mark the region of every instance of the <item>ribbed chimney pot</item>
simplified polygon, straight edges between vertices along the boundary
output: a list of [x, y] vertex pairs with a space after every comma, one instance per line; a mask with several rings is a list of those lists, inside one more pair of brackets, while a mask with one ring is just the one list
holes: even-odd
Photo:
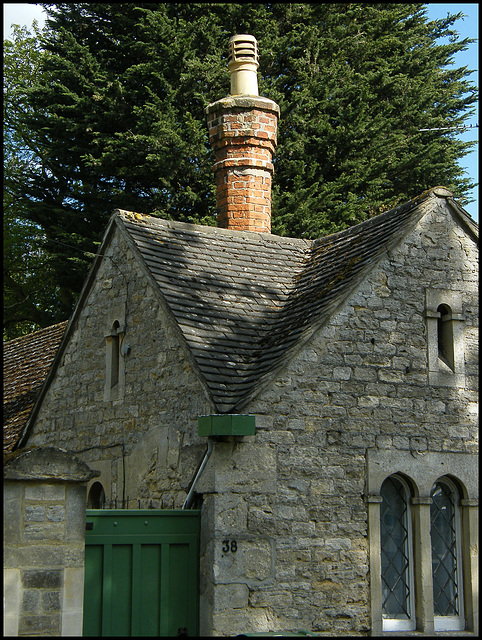
[[256, 38], [247, 34], [239, 34], [229, 39], [228, 68], [231, 79], [231, 94], [207, 106], [206, 110], [210, 142], [215, 152], [214, 167], [217, 196], [218, 226], [228, 229], [271, 232], [271, 186], [274, 167], [272, 160], [277, 141], [277, 124], [279, 116], [279, 106], [273, 101], [258, 95], [257, 69], [258, 65], [258, 50]]
[[258, 52], [257, 41], [253, 36], [246, 34], [234, 35], [229, 41], [228, 66], [228, 70], [230, 74], [231, 87], [230, 95], [258, 95], [257, 69], [259, 65], [258, 60]]

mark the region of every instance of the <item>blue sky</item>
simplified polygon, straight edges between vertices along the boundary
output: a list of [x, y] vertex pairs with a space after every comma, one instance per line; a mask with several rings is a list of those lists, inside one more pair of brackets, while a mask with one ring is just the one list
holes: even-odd
[[[478, 3], [427, 3], [427, 19], [434, 19], [446, 17], [447, 13], [456, 13], [461, 12], [466, 16], [455, 24], [461, 39], [467, 37], [478, 39]], [[12, 23], [24, 25], [30, 28], [34, 18], [39, 22], [39, 26], [43, 26], [44, 14], [42, 7], [36, 4], [20, 3], [3, 3], [4, 15], [4, 38], [10, 37]], [[468, 47], [466, 51], [458, 53], [455, 57], [454, 63], [457, 67], [465, 66], [476, 71], [470, 77], [478, 87], [478, 41]], [[473, 182], [478, 182], [478, 144], [472, 152], [461, 160], [461, 164], [466, 170], [468, 175]], [[472, 217], [478, 221], [478, 186], [469, 195], [476, 200], [465, 207]], [[478, 140], [478, 129], [474, 127], [459, 134], [461, 139], [468, 141]], [[478, 124], [478, 103], [476, 104], [476, 113], [466, 122], [473, 125]]]
[[[428, 3], [427, 8], [427, 16], [429, 20], [446, 17], [448, 12], [454, 14], [461, 12], [466, 16], [455, 25], [461, 39], [466, 37], [479, 39], [479, 7], [478, 3], [456, 3]], [[479, 87], [478, 60], [478, 41], [468, 47], [466, 51], [458, 53], [454, 58], [454, 64], [458, 67], [466, 66], [470, 69], [476, 70], [469, 78]], [[478, 182], [478, 145], [476, 145], [471, 153], [463, 158], [460, 163], [465, 169], [473, 182]], [[476, 221], [478, 221], [478, 186], [472, 190], [470, 197], [476, 200], [465, 207], [465, 208]], [[460, 138], [465, 141], [479, 140], [479, 130], [473, 127], [460, 134]], [[477, 101], [474, 115], [467, 120], [467, 124], [478, 125], [478, 117], [479, 105]]]

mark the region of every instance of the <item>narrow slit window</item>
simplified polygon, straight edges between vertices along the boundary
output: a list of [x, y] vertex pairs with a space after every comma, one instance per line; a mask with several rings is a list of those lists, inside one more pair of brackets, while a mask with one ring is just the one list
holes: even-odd
[[466, 319], [463, 309], [463, 302], [462, 295], [449, 290], [437, 290], [426, 289], [426, 308], [425, 312], [427, 327], [427, 348], [429, 384], [432, 385], [465, 388], [466, 384], [465, 363], [465, 323]]
[[122, 398], [123, 392], [124, 377], [123, 358], [121, 358], [122, 341], [124, 336], [124, 330], [119, 321], [115, 320], [112, 324], [108, 332], [105, 336], [106, 360], [104, 396], [104, 401], [118, 400]]
[[111, 356], [110, 361], [111, 365], [110, 380], [110, 384], [111, 388], [115, 387], [119, 381], [119, 370], [120, 360], [119, 355], [120, 343], [119, 328], [119, 324], [116, 320], [113, 325], [113, 329], [111, 339]]
[[440, 314], [437, 320], [437, 330], [438, 356], [442, 362], [446, 365], [453, 371], [455, 371], [454, 356], [454, 342], [452, 318], [452, 313], [450, 307], [444, 304], [440, 304], [436, 311]]

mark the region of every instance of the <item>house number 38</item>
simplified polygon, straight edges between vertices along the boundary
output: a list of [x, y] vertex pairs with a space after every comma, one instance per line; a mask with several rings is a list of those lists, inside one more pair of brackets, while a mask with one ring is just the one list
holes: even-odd
[[223, 540], [223, 544], [222, 551], [226, 553], [231, 551], [233, 553], [237, 551], [237, 541], [235, 540]]

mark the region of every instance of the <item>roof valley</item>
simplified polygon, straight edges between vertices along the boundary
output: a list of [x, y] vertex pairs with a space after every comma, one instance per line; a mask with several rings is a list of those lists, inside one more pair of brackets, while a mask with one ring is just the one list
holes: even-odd
[[173, 222], [126, 212], [118, 212], [141, 257], [161, 291], [180, 328], [219, 412], [228, 412], [242, 405], [265, 380], [285, 363], [342, 302], [368, 269], [423, 215], [424, 207], [412, 202], [341, 232], [315, 241], [285, 238], [266, 234], [254, 234]]

